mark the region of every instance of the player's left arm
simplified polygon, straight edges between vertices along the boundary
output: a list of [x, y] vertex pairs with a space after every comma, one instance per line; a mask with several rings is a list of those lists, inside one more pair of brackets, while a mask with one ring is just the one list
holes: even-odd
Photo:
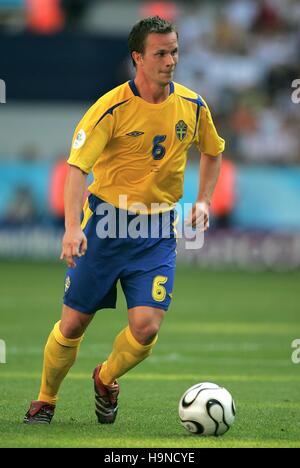
[[196, 142], [201, 154], [199, 181], [199, 187], [197, 199], [187, 219], [187, 225], [191, 225], [199, 228], [205, 231], [209, 228], [209, 208], [211, 200], [220, 172], [222, 160], [222, 154], [224, 150], [225, 144], [224, 140], [219, 136], [216, 129], [208, 106], [206, 102], [202, 100], [204, 104], [201, 108], [197, 138]]
[[188, 217], [187, 224], [194, 227], [199, 226], [205, 231], [209, 228], [209, 208], [214, 190], [220, 173], [222, 160], [222, 153], [215, 157], [205, 153], [201, 153], [201, 157], [199, 173], [199, 186], [197, 199]]

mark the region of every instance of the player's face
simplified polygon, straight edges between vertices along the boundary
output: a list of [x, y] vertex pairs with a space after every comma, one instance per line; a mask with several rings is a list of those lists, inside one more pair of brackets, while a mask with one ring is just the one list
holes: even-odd
[[140, 64], [147, 79], [163, 86], [167, 85], [173, 78], [174, 71], [178, 61], [178, 47], [177, 36], [175, 32], [165, 34], [151, 33], [147, 36], [145, 46], [144, 54], [140, 56]]

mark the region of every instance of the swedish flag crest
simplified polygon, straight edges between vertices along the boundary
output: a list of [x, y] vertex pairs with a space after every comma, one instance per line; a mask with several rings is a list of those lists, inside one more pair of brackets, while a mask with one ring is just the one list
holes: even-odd
[[188, 127], [186, 123], [182, 120], [179, 120], [175, 127], [176, 133], [177, 136], [180, 141], [183, 141], [187, 133], [187, 129]]

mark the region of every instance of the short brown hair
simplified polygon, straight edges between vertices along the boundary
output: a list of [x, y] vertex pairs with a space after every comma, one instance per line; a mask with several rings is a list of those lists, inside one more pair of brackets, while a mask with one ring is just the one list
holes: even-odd
[[151, 33], [167, 34], [170, 33], [175, 32], [178, 39], [178, 33], [175, 26], [170, 22], [158, 16], [154, 16], [152, 17], [148, 17], [141, 20], [133, 26], [128, 38], [128, 45], [133, 64], [136, 67], [135, 61], [132, 57], [132, 52], [136, 51], [137, 52], [143, 54], [145, 49], [145, 44], [147, 36]]

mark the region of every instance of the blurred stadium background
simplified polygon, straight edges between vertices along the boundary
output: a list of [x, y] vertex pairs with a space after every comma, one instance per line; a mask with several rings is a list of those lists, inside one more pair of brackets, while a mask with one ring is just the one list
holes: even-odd
[[[0, 445], [61, 445], [144, 446], [199, 446], [199, 442], [182, 437], [174, 406], [183, 391], [201, 378], [222, 383], [230, 388], [237, 400], [240, 418], [223, 446], [250, 446], [260, 440], [267, 446], [290, 444], [299, 445], [299, 369], [291, 361], [291, 341], [299, 337], [300, 192], [300, 93], [293, 85], [300, 77], [300, 4], [298, 0], [127, 1], [110, 0], [0, 0], [0, 78], [2, 85], [0, 116], [0, 336], [7, 344], [7, 366], [1, 366], [0, 422], [6, 430]], [[87, 412], [82, 394], [90, 395], [90, 376], [87, 372], [110, 348], [112, 339], [127, 317], [112, 314], [106, 325], [89, 330], [75, 370], [63, 391], [64, 404], [57, 418], [65, 421], [60, 438], [53, 434], [28, 433], [19, 424], [29, 400], [37, 391], [41, 365], [41, 351], [49, 330], [60, 311], [60, 297], [63, 287], [64, 266], [57, 265], [63, 228], [63, 186], [66, 174], [66, 162], [74, 129], [83, 114], [100, 95], [131, 77], [133, 72], [127, 50], [127, 35], [134, 22], [142, 17], [155, 14], [165, 16], [177, 24], [180, 36], [180, 59], [175, 80], [197, 91], [210, 105], [219, 134], [226, 139], [223, 170], [213, 201], [211, 227], [201, 250], [187, 250], [179, 243], [179, 267], [171, 318], [162, 331], [156, 353], [140, 368], [124, 378], [123, 422], [113, 430], [121, 431], [118, 439], [109, 431], [96, 436], [91, 400]], [[197, 190], [199, 155], [192, 149], [188, 161], [183, 202], [194, 203]], [[132, 418], [134, 401], [124, 398], [136, 394], [145, 418]], [[168, 397], [162, 409], [158, 388], [167, 389]], [[154, 402], [143, 392], [145, 380]], [[77, 419], [88, 422], [78, 433]], [[121, 298], [117, 309], [126, 311], [125, 301]], [[74, 401], [79, 413], [72, 419]]]
[[[65, 176], [65, 163], [75, 126], [88, 107], [102, 94], [133, 75], [128, 56], [126, 38], [133, 23], [143, 16], [157, 13], [169, 18], [178, 25], [180, 36], [180, 60], [175, 79], [202, 94], [211, 107], [219, 133], [226, 139], [225, 165], [212, 208], [212, 227], [203, 249], [191, 252], [180, 252], [180, 260], [207, 265], [230, 265], [249, 268], [294, 269], [300, 266], [300, 104], [292, 100], [292, 82], [300, 77], [299, 59], [300, 49], [300, 4], [295, 0], [247, 0], [170, 2], [82, 0], [0, 0], [0, 78], [6, 83], [6, 104], [0, 104], [1, 134], [0, 159], [0, 257], [57, 259], [63, 219], [62, 189]], [[188, 163], [184, 201], [193, 202], [196, 197], [199, 155], [192, 151]]]

